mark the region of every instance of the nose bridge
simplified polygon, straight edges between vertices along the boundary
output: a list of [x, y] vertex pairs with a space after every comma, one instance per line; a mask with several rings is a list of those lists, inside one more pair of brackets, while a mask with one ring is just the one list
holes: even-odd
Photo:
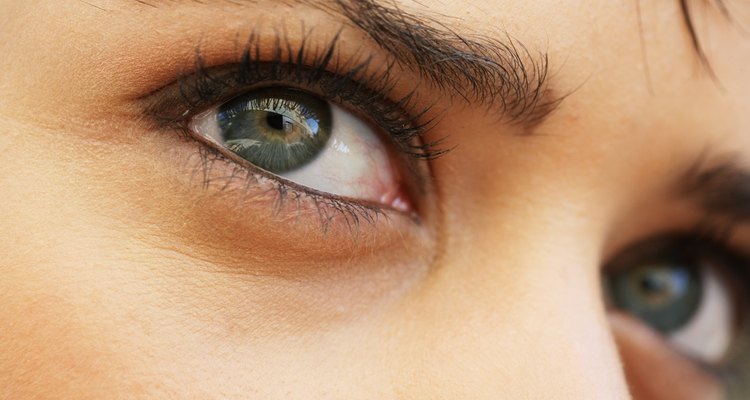
[[[404, 383], [407, 387], [424, 385], [438, 398], [464, 398], [629, 399], [621, 364], [604, 313], [599, 286], [596, 255], [590, 256], [574, 246], [526, 245], [524, 251], [510, 251], [505, 247], [477, 241], [470, 247], [471, 251], [450, 255], [438, 266], [424, 286], [405, 303], [411, 334], [401, 336], [409, 339], [400, 344], [405, 363], [406, 376], [423, 378]], [[425, 388], [414, 388], [416, 393], [425, 393]]]

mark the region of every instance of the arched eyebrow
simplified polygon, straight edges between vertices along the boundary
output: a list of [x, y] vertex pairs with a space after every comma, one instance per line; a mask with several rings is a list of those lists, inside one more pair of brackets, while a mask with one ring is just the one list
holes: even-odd
[[[284, 0], [281, 4], [310, 7], [323, 11], [364, 32], [381, 48], [391, 54], [399, 65], [416, 72], [424, 79], [448, 95], [457, 97], [473, 104], [483, 104], [492, 112], [496, 112], [499, 120], [529, 128], [539, 123], [555, 109], [562, 99], [555, 96], [549, 85], [547, 53], [533, 52], [525, 45], [508, 35], [498, 38], [476, 35], [460, 34], [432, 16], [407, 12], [388, 0]], [[129, 0], [141, 6], [156, 7], [172, 7], [190, 0], [171, 1], [157, 0]], [[204, 0], [199, 3], [207, 4], [211, 1], [251, 7], [258, 6], [254, 0]]]

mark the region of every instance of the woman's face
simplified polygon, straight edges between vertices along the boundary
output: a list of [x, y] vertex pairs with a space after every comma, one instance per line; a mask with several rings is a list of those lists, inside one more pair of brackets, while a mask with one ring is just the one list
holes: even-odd
[[0, 255], [0, 386], [8, 398], [499, 399], [686, 399], [743, 398], [750, 373], [750, 267], [750, 171], [750, 72], [750, 43], [740, 28], [750, 22], [749, 3], [702, 1], [621, 2], [300, 0], [172, 1], [153, 0], [23, 1], [0, 0]]

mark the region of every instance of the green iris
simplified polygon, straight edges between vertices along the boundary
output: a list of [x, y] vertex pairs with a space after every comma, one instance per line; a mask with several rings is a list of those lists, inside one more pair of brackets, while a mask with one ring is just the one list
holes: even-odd
[[220, 107], [217, 118], [223, 141], [227, 148], [253, 164], [270, 172], [281, 173], [296, 169], [310, 162], [322, 152], [330, 136], [332, 125], [332, 117], [330, 105], [325, 101], [306, 93], [291, 89], [269, 88], [255, 91], [230, 101]]
[[697, 255], [691, 255], [691, 251], [681, 246], [679, 242], [650, 243], [646, 246], [636, 247], [627, 251], [614, 262], [606, 281], [611, 300], [617, 308], [629, 313], [659, 332], [668, 333], [675, 331], [686, 325], [696, 314], [701, 303], [703, 292], [701, 268], [706, 266], [706, 260]]

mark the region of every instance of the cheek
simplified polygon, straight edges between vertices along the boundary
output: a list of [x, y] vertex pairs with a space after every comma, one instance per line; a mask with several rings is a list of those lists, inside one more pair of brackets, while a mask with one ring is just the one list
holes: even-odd
[[[0, 385], [8, 398], [111, 398], [112, 394], [131, 386], [122, 372], [132, 370], [145, 352], [125, 343], [134, 341], [128, 331], [142, 325], [134, 316], [138, 313], [137, 303], [123, 295], [127, 282], [109, 286], [113, 279], [85, 266], [102, 266], [107, 262], [82, 252], [74, 258], [62, 251], [53, 254], [45, 248], [39, 255], [52, 261], [22, 261], [18, 268], [6, 268], [0, 287], [3, 305], [0, 315]], [[126, 308], [130, 313], [129, 317], [122, 316], [118, 308], [111, 305], [122, 302], [131, 306]]]

